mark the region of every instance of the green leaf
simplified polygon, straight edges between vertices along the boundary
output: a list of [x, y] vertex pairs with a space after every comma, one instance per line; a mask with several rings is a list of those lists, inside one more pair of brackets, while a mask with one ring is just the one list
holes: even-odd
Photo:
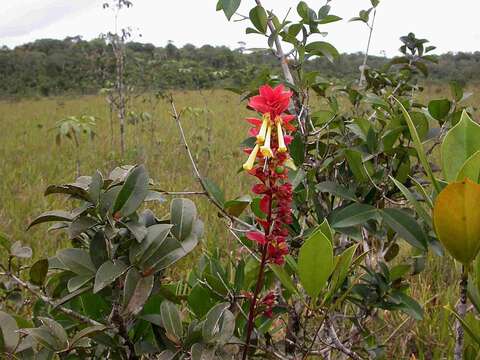
[[79, 275], [88, 275], [95, 274], [96, 269], [91, 260], [88, 252], [85, 250], [77, 248], [71, 248], [67, 249], [64, 249], [58, 252], [57, 255], [58, 259], [71, 271]]
[[333, 245], [334, 239], [334, 234], [335, 234], [331, 227], [327, 219], [325, 218], [322, 222], [318, 227], [318, 228], [314, 230], [314, 232], [319, 231], [323, 233]]
[[330, 214], [329, 218], [329, 222], [332, 227], [336, 229], [350, 227], [365, 224], [367, 221], [377, 219], [378, 215], [378, 212], [376, 208], [370, 205], [364, 204], [355, 203], [340, 209], [336, 209]]
[[405, 197], [411, 205], [413, 205], [417, 213], [425, 222], [429, 227], [433, 226], [431, 217], [426, 211], [424, 208], [416, 198], [413, 193], [400, 182], [394, 178], [390, 176], [390, 178]]
[[355, 253], [359, 245], [357, 244], [351, 246], [345, 250], [338, 256], [336, 256], [337, 261], [335, 261], [336, 266], [334, 271], [332, 275], [330, 295], [329, 297], [335, 293], [341, 286], [347, 277], [354, 258]]
[[295, 132], [293, 140], [289, 147], [290, 153], [291, 156], [296, 166], [300, 166], [303, 164], [305, 157], [305, 145], [303, 141], [302, 137], [299, 132]]
[[48, 211], [43, 213], [37, 217], [28, 225], [27, 230], [31, 228], [32, 226], [43, 223], [47, 222], [60, 221], [65, 221], [69, 222], [73, 220], [73, 216], [69, 213], [64, 211], [56, 210], [54, 211]]
[[20, 339], [18, 331], [17, 323], [13, 317], [6, 313], [0, 310], [0, 336], [2, 341], [0, 341], [0, 353], [3, 352], [12, 353], [15, 349]]
[[471, 180], [476, 183], [480, 183], [480, 151], [477, 151], [465, 161], [458, 173], [455, 181], [461, 181], [467, 178]]
[[174, 225], [171, 231], [174, 236], [180, 241], [186, 239], [190, 233], [191, 233], [194, 221], [197, 217], [197, 211], [195, 205], [191, 200], [187, 199], [179, 199], [173, 199], [170, 210], [171, 218], [171, 223]]
[[421, 226], [417, 223], [416, 219], [409, 214], [405, 210], [396, 208], [386, 208], [381, 211], [384, 220], [399, 236], [407, 241], [411, 245], [422, 250], [426, 250], [428, 246], [428, 242], [427, 237]]
[[440, 99], [436, 100], [433, 100], [429, 102], [428, 106], [428, 110], [431, 116], [435, 119], [439, 121], [443, 120], [448, 114], [450, 110], [451, 106], [451, 102], [447, 99]]
[[67, 332], [65, 330], [59, 323], [52, 319], [45, 317], [41, 317], [37, 318], [43, 323], [43, 325], [50, 333], [56, 340], [56, 350], [63, 350], [67, 349], [69, 345]]
[[273, 272], [280, 281], [285, 288], [289, 291], [293, 293], [297, 293], [297, 289], [295, 285], [294, 284], [292, 279], [283, 266], [278, 265], [274, 264], [269, 264], [269, 266]]
[[302, 285], [307, 293], [312, 299], [316, 299], [319, 294], [324, 287], [334, 268], [333, 249], [332, 244], [324, 234], [317, 230], [312, 236], [307, 239], [300, 249], [298, 259], [298, 274]]
[[161, 304], [160, 308], [160, 312], [163, 325], [165, 330], [167, 334], [177, 339], [181, 339], [183, 334], [183, 328], [180, 313], [177, 308], [177, 306], [168, 300], [164, 300]]
[[459, 122], [451, 129], [448, 132], [444, 139], [441, 147], [442, 159], [442, 165], [445, 178], [448, 181], [454, 181], [461, 170], [465, 162], [480, 149], [480, 125], [474, 122], [465, 111], [464, 111]]
[[42, 286], [45, 280], [48, 271], [49, 265], [48, 260], [46, 259], [41, 259], [34, 263], [30, 269], [30, 281], [34, 284], [38, 286]]
[[[126, 278], [125, 289], [127, 286], [127, 282], [130, 281], [128, 286], [131, 290], [133, 287], [133, 291], [129, 297], [127, 304], [123, 312], [127, 314], [137, 315], [142, 309], [145, 304], [149, 298], [153, 288], [154, 282], [154, 276], [152, 275], [145, 277], [136, 278], [136, 276], [129, 275], [133, 269], [131, 269]], [[135, 280], [135, 283], [130, 283]], [[124, 301], [127, 299], [124, 297]]]
[[219, 203], [217, 204], [223, 205], [225, 201], [225, 197], [223, 192], [217, 184], [211, 180], [207, 178], [203, 178], [202, 182], [206, 188], [208, 193]]
[[310, 9], [307, 4], [303, 1], [300, 1], [297, 6], [297, 12], [300, 17], [305, 20], [308, 20], [309, 18], [310, 13]]
[[477, 332], [473, 330], [463, 317], [460, 316], [456, 311], [452, 309], [448, 306], [443, 307], [449, 312], [455, 316], [455, 317], [461, 324], [464, 329], [472, 339], [473, 340], [480, 346], [480, 337]]
[[319, 41], [318, 41], [307, 44], [305, 48], [306, 52], [311, 54], [314, 55], [321, 56], [325, 56], [329, 61], [333, 62], [333, 60], [339, 56], [338, 50], [331, 44], [327, 42]]
[[67, 288], [70, 293], [74, 293], [75, 292], [81, 288], [90, 281], [94, 277], [93, 274], [91, 275], [78, 275], [73, 277], [69, 279], [67, 284]]
[[130, 248], [129, 257], [131, 263], [136, 264], [142, 264], [148, 261], [156, 252], [162, 245], [169, 234], [172, 228], [172, 224], [157, 224], [147, 228], [147, 235], [143, 241], [139, 244], [137, 243], [133, 244]]
[[257, 5], [257, 6], [251, 9], [249, 13], [249, 17], [252, 23], [259, 32], [265, 34], [267, 30], [267, 14], [265, 10], [262, 6]]
[[191, 290], [187, 300], [190, 308], [195, 314], [199, 319], [206, 315], [211, 308], [215, 305], [217, 301], [212, 292], [201, 285], [197, 283]]
[[326, 15], [318, 21], [318, 24], [326, 24], [336, 22], [342, 20], [342, 18], [338, 16], [334, 15]]
[[103, 187], [104, 183], [103, 177], [100, 171], [97, 170], [94, 175], [93, 175], [90, 183], [88, 189], [88, 193], [90, 198], [95, 205], [98, 204], [99, 199], [101, 191]]
[[450, 85], [450, 88], [452, 96], [455, 100], [456, 102], [460, 102], [462, 100], [463, 96], [464, 93], [461, 85], [456, 81], [451, 81], [449, 85]]
[[236, 199], [225, 202], [224, 207], [225, 211], [230, 215], [237, 217], [241, 215], [244, 210], [249, 206], [252, 201], [252, 199], [250, 195], [245, 195]]
[[423, 318], [423, 310], [419, 304], [413, 299], [407, 295], [403, 293], [399, 293], [395, 295], [401, 300], [402, 304], [401, 310], [408, 314], [409, 315], [416, 320], [422, 320]]
[[342, 198], [348, 200], [355, 201], [359, 200], [356, 197], [355, 193], [351, 190], [342, 186], [339, 184], [335, 182], [329, 181], [325, 181], [327, 182], [322, 182], [316, 185], [317, 189], [322, 192], [326, 192], [331, 194]]
[[145, 199], [148, 193], [149, 177], [144, 165], [140, 165], [131, 169], [115, 200], [112, 211], [115, 217], [119, 218], [128, 216], [134, 213], [138, 209]]
[[104, 231], [97, 231], [94, 236], [90, 243], [89, 252], [90, 257], [92, 262], [97, 269], [104, 263], [109, 259], [107, 241], [103, 232]]
[[96, 273], [95, 278], [93, 293], [96, 293], [112, 283], [125, 272], [129, 267], [119, 260], [118, 259], [115, 263], [109, 260], [102, 264]]
[[232, 314], [228, 309], [230, 303], [221, 303], [213, 307], [207, 314], [205, 321], [203, 325], [202, 330], [203, 339], [207, 342], [214, 342], [223, 343], [227, 341], [233, 334], [235, 322]]
[[231, 18], [235, 13], [238, 9], [241, 3], [241, 0], [219, 0], [219, 1], [217, 5], [217, 11], [221, 6], [221, 8], [224, 12], [228, 20], [232, 19]]
[[345, 156], [347, 160], [349, 167], [353, 174], [356, 180], [360, 182], [364, 182], [368, 180], [368, 174], [366, 168], [363, 163], [362, 155], [359, 151], [351, 149], [345, 149]]
[[85, 338], [89, 338], [105, 330], [106, 330], [106, 326], [102, 325], [97, 325], [93, 326], [87, 327], [79, 331], [72, 337], [70, 348], [75, 348], [77, 344], [79, 344], [80, 340]]
[[432, 170], [429, 164], [424, 148], [412, 119], [407, 111], [403, 105], [398, 99], [394, 98], [394, 99], [398, 104], [403, 114], [406, 121], [416, 150], [420, 161], [424, 169], [427, 173], [436, 191], [438, 194], [441, 190], [440, 186], [437, 181], [433, 174]]

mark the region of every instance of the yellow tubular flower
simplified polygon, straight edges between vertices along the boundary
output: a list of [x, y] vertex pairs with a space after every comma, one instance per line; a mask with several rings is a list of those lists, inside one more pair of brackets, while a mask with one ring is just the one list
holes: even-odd
[[287, 148], [285, 144], [284, 137], [282, 129], [281, 119], [276, 122], [277, 127], [278, 145], [278, 152], [283, 153], [287, 152]]
[[263, 121], [261, 127], [257, 136], [256, 137], [258, 142], [262, 143], [265, 141], [265, 137], [267, 129], [268, 124], [269, 126], [270, 121], [270, 117], [268, 113], [267, 113], [263, 115]]
[[243, 169], [247, 171], [249, 171], [253, 168], [256, 157], [259, 150], [259, 146], [260, 145], [256, 144], [249, 156], [247, 160], [243, 165]]
[[272, 132], [271, 124], [268, 124], [265, 140], [264, 144], [260, 148], [260, 149], [262, 153], [266, 158], [270, 158], [273, 157], [273, 153], [271, 147], [270, 148], [271, 138], [271, 130]]

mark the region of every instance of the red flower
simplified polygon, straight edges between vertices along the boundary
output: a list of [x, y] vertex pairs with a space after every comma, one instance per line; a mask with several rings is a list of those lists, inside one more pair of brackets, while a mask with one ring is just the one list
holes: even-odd
[[248, 105], [252, 108], [263, 114], [269, 113], [272, 120], [279, 116], [286, 111], [289, 105], [292, 94], [291, 90], [286, 92], [284, 86], [281, 84], [274, 88], [273, 88], [268, 85], [261, 86], [259, 89], [259, 95], [251, 98]]
[[266, 243], [266, 239], [265, 235], [259, 232], [255, 231], [250, 231], [246, 233], [246, 237], [250, 240], [254, 241], [261, 245], [267, 244]]

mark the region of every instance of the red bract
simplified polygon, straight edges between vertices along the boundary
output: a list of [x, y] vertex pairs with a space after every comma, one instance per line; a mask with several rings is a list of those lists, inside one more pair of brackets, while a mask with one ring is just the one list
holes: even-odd
[[269, 113], [271, 118], [274, 119], [279, 116], [287, 110], [289, 105], [290, 99], [292, 95], [291, 91], [286, 91], [283, 85], [281, 84], [274, 88], [273, 88], [268, 85], [264, 85], [259, 88], [259, 95], [251, 98], [248, 104], [251, 108], [263, 114]]

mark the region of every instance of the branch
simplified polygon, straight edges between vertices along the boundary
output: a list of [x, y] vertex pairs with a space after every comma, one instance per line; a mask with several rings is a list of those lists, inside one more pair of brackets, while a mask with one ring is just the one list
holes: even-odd
[[193, 172], [196, 179], [199, 183], [203, 190], [203, 193], [208, 199], [220, 212], [223, 216], [233, 222], [236, 222], [244, 226], [249, 229], [257, 229], [253, 225], [249, 224], [242, 220], [227, 213], [223, 207], [214, 197], [209, 191], [201, 175], [192, 153], [188, 144], [183, 127], [181, 121], [180, 116], [177, 111], [172, 97], [170, 97], [170, 102], [172, 109], [172, 115], [177, 124], [178, 128], [180, 132], [182, 142], [184, 146], [192, 166]]
[[361, 75], [359, 83], [359, 86], [362, 87], [364, 82], [365, 82], [365, 70], [367, 63], [371, 40], [374, 27], [376, 14], [376, 8], [374, 8], [374, 11], [371, 25], [367, 24], [369, 28], [369, 34], [366, 51], [365, 54], [363, 63], [361, 67]]
[[332, 341], [332, 346], [336, 349], [352, 359], [357, 360], [362, 360], [362, 358], [357, 354], [353, 351], [348, 348], [340, 341], [334, 328], [327, 316], [325, 320], [326, 330], [328, 334]]
[[[54, 307], [57, 305], [54, 300], [44, 295], [35, 289], [35, 287], [28, 283], [22, 280], [13, 274], [8, 272], [1, 274], [10, 278], [17, 284], [44, 302]], [[68, 308], [61, 306], [57, 306], [56, 309], [73, 318], [83, 323], [89, 324], [94, 326], [105, 325], [96, 321], [74, 311]]]

